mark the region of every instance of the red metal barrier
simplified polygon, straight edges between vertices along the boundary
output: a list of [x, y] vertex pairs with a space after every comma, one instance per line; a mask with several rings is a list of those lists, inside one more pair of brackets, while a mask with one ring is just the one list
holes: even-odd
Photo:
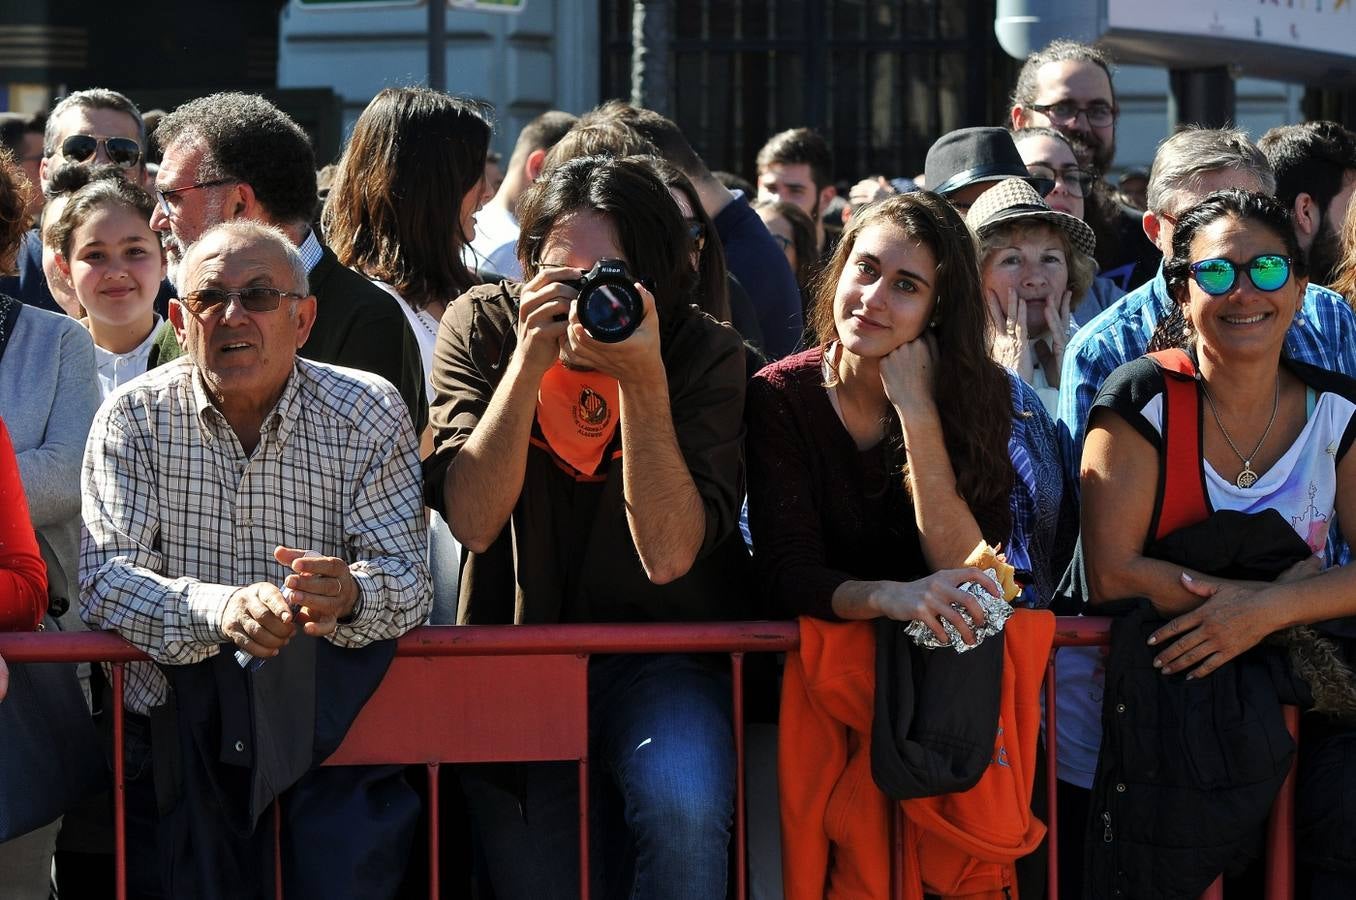
[[[587, 662], [590, 655], [622, 653], [725, 653], [731, 656], [737, 787], [735, 827], [736, 897], [747, 898], [744, 781], [743, 660], [746, 653], [791, 651], [799, 644], [795, 622], [747, 622], [711, 624], [476, 626], [419, 628], [400, 639], [393, 667], [327, 765], [396, 763], [425, 765], [429, 773], [429, 810], [438, 810], [437, 773], [442, 763], [557, 760], [578, 762], [580, 801], [581, 897], [588, 897], [588, 843]], [[0, 655], [10, 662], [111, 662], [113, 696], [122, 697], [124, 663], [147, 657], [112, 633], [0, 634]], [[1286, 900], [1293, 894], [1293, 771], [1279, 795], [1268, 832], [1267, 900]], [[1058, 898], [1055, 706], [1056, 653], [1052, 652], [1046, 677], [1049, 899]], [[117, 898], [125, 899], [124, 763], [122, 753], [123, 707], [113, 704]], [[1097, 618], [1060, 618], [1055, 633], [1055, 647], [1106, 645], [1109, 639], [1109, 620]], [[441, 885], [438, 864], [439, 824], [435, 813], [429, 821], [430, 892], [436, 898]], [[1297, 733], [1298, 715], [1289, 709], [1287, 724]], [[438, 716], [409, 715], [419, 709], [439, 709]], [[894, 841], [898, 868], [902, 843]], [[1219, 897], [1217, 884], [1205, 897]], [[902, 886], [896, 877], [891, 886], [897, 892]]]

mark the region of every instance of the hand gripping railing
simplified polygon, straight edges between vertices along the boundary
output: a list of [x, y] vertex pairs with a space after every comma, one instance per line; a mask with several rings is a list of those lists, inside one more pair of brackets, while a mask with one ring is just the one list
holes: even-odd
[[[580, 897], [588, 897], [588, 820], [587, 665], [591, 655], [626, 653], [725, 653], [731, 657], [733, 721], [736, 754], [735, 881], [737, 900], [747, 898], [746, 819], [744, 790], [743, 665], [747, 653], [794, 651], [799, 643], [795, 622], [743, 622], [710, 624], [558, 625], [422, 627], [401, 638], [390, 670], [327, 765], [423, 764], [429, 771], [429, 896], [439, 897], [438, 768], [443, 763], [572, 760], [578, 764], [580, 788]], [[113, 697], [122, 697], [124, 664], [148, 657], [111, 633], [0, 634], [0, 654], [9, 662], [110, 662]], [[1278, 797], [1268, 830], [1267, 900], [1285, 900], [1293, 895], [1293, 768]], [[1045, 681], [1046, 703], [1049, 898], [1059, 897], [1056, 794], [1055, 695], [1056, 652], [1052, 652]], [[122, 702], [113, 703], [116, 882], [118, 900], [126, 897]], [[1106, 645], [1111, 630], [1106, 618], [1059, 618], [1054, 647]], [[899, 872], [902, 855], [900, 811], [896, 804], [894, 872]], [[1222, 886], [1216, 881], [1202, 900], [1222, 898]], [[1297, 734], [1298, 713], [1287, 708], [1287, 725]], [[892, 894], [902, 898], [903, 884], [893, 877]], [[438, 710], [439, 715], [410, 715], [410, 710]], [[274, 876], [281, 897], [281, 859]]]

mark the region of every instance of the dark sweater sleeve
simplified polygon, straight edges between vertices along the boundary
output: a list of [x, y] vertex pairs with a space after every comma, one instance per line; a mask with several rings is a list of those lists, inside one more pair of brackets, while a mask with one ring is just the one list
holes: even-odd
[[748, 294], [752, 302], [763, 341], [762, 348], [770, 358], [779, 359], [795, 351], [802, 339], [803, 317], [799, 288], [784, 255], [761, 220], [744, 199], [736, 197], [715, 217], [714, 222], [725, 252], [728, 267]]
[[835, 621], [831, 599], [836, 589], [854, 576], [828, 566], [816, 498], [827, 486], [819, 484], [813, 463], [814, 437], [797, 428], [795, 385], [765, 371], [750, 381], [746, 405], [749, 496], [749, 522], [753, 543], [755, 564], [769, 609], [784, 616], [807, 615]]

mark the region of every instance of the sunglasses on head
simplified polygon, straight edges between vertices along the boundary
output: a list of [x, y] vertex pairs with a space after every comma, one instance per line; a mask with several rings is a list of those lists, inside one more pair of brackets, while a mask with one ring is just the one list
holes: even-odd
[[95, 157], [100, 145], [104, 146], [108, 157], [111, 162], [123, 168], [131, 168], [141, 159], [141, 149], [137, 141], [122, 137], [98, 137], [82, 134], [76, 134], [65, 139], [61, 146], [62, 155], [69, 160], [80, 163], [87, 162]]
[[225, 307], [229, 300], [236, 299], [243, 308], [252, 312], [265, 312], [277, 309], [283, 297], [295, 299], [301, 298], [303, 295], [274, 288], [258, 286], [244, 288], [237, 291], [229, 291], [221, 289], [203, 289], [189, 293], [180, 299], [181, 303], [192, 312], [199, 315], [214, 312]]
[[1276, 291], [1286, 283], [1290, 274], [1290, 258], [1276, 254], [1262, 254], [1245, 263], [1237, 263], [1225, 258], [1211, 258], [1192, 263], [1189, 268], [1195, 282], [1206, 293], [1213, 296], [1226, 294], [1235, 286], [1240, 268], [1246, 270], [1253, 285], [1258, 289], [1265, 292]]

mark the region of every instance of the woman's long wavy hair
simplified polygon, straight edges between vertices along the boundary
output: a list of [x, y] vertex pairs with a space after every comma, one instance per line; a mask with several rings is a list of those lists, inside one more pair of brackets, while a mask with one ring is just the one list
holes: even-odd
[[[987, 324], [974, 235], [951, 205], [936, 194], [924, 191], [902, 194], [871, 205], [850, 220], [827, 266], [814, 281], [813, 330], [820, 345], [826, 347], [838, 338], [835, 320], [835, 294], [858, 236], [867, 228], [887, 224], [929, 247], [938, 262], [933, 282], [936, 300], [932, 329], [938, 348], [933, 385], [948, 453], [960, 492], [989, 543], [1006, 542], [1011, 530], [1010, 492], [1016, 475], [1008, 451], [1014, 413], [1009, 375], [987, 355]], [[898, 421], [891, 421], [891, 432], [899, 432]], [[902, 464], [907, 476], [907, 459]]]
[[474, 274], [461, 260], [466, 242], [460, 223], [461, 202], [471, 190], [480, 190], [492, 128], [483, 107], [474, 101], [421, 87], [383, 89], [360, 115], [337, 168], [322, 216], [325, 238], [341, 263], [392, 285], [411, 306], [419, 310], [436, 300], [449, 301], [478, 283]]
[[[1191, 245], [1200, 230], [1221, 219], [1230, 218], [1256, 223], [1270, 232], [1281, 241], [1290, 260], [1291, 278], [1302, 278], [1308, 275], [1307, 260], [1295, 234], [1290, 210], [1279, 201], [1267, 195], [1235, 189], [1212, 192], [1197, 205], [1180, 216], [1173, 233], [1172, 258], [1164, 262], [1164, 277], [1169, 294], [1176, 304], [1172, 312], [1159, 323], [1150, 341], [1148, 352], [1190, 345], [1192, 334], [1184, 309], [1189, 297], [1188, 285], [1191, 279]], [[1248, 277], [1240, 272], [1237, 277]]]

